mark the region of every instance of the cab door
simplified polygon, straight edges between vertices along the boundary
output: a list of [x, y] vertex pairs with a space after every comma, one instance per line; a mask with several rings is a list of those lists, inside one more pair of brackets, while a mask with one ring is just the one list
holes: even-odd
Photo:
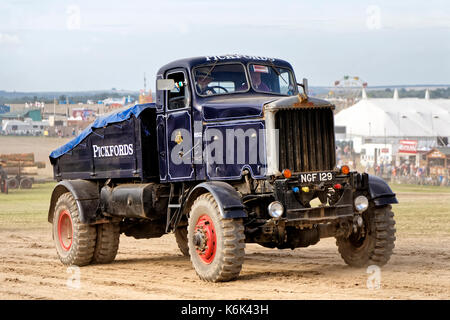
[[166, 117], [166, 127], [167, 151], [166, 155], [167, 167], [167, 181], [178, 181], [195, 180], [195, 175], [192, 152], [192, 140], [192, 120], [191, 95], [187, 73], [182, 69], [175, 69], [167, 72], [165, 78], [174, 80], [175, 84], [174, 89], [166, 91], [165, 107]]

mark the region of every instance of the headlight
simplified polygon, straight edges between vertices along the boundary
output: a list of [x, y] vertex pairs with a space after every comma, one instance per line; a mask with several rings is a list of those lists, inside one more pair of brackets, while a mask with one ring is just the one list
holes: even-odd
[[269, 215], [276, 219], [279, 219], [282, 215], [284, 211], [284, 207], [283, 206], [280, 202], [276, 201], [273, 202], [268, 205], [268, 211]]
[[362, 212], [363, 212], [368, 209], [369, 203], [367, 197], [363, 196], [359, 196], [355, 198], [354, 203], [356, 210], [361, 213]]

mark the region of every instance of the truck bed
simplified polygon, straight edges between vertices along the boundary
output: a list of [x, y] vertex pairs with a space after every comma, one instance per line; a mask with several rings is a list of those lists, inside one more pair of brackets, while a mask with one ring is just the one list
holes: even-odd
[[86, 179], [90, 180], [114, 178], [133, 179], [142, 181], [158, 179], [158, 156], [156, 138], [156, 108], [154, 103], [137, 105], [97, 119], [78, 136], [66, 144], [55, 150], [50, 155], [50, 161], [53, 166], [55, 180], [74, 179]]

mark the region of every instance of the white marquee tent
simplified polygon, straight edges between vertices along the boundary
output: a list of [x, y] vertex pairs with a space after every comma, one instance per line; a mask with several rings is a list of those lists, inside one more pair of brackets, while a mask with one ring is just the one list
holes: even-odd
[[336, 114], [335, 119], [335, 126], [346, 126], [346, 136], [376, 137], [415, 138], [450, 137], [450, 99], [429, 99], [428, 93], [426, 99], [412, 98], [399, 98], [397, 93], [394, 94], [394, 98], [382, 99], [375, 98], [373, 99], [365, 97], [365, 91], [361, 100], [354, 105]]

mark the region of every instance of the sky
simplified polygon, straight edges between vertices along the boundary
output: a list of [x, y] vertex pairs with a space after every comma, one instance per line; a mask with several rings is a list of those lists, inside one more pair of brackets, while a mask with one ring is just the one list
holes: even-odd
[[0, 0], [0, 90], [13, 91], [75, 91], [111, 89], [138, 90], [143, 88], [144, 72], [147, 78], [147, 88], [155, 89], [155, 73], [163, 65], [173, 60], [186, 57], [237, 53], [279, 58], [289, 61], [293, 66], [297, 79], [308, 78], [310, 86], [331, 86], [345, 75], [359, 76], [370, 85], [450, 84], [450, 1], [429, 0], [389, 1], [341, 1], [257, 0], [198, 1], [176, 0], [155, 1], [145, 0], [53, 0]]

